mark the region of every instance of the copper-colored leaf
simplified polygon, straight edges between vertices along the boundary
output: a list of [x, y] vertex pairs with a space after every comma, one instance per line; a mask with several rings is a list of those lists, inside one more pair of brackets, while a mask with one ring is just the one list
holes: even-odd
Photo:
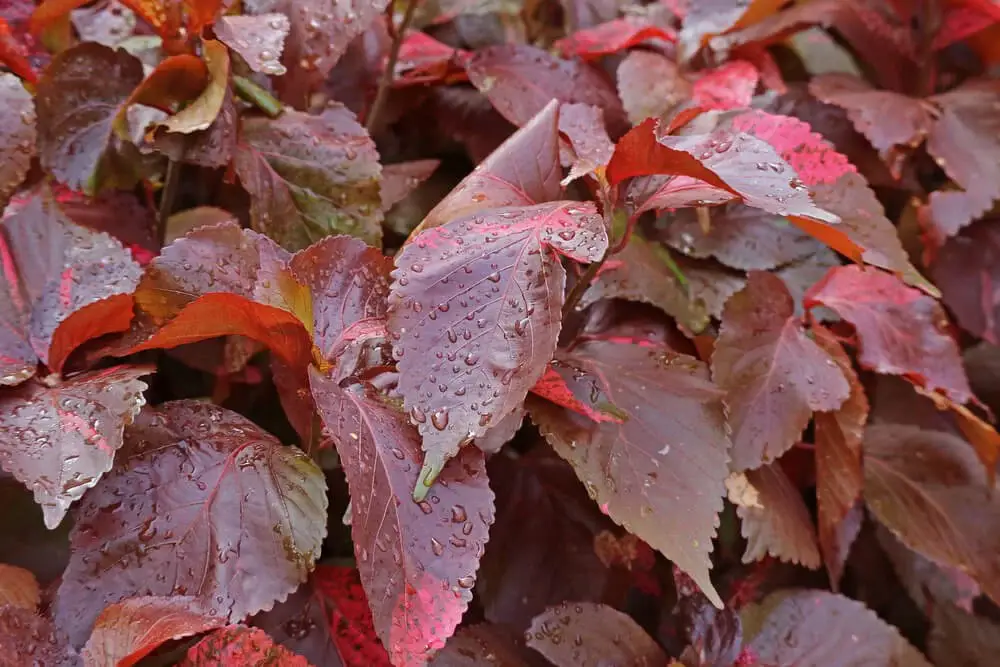
[[932, 614], [932, 626], [928, 640], [928, 653], [937, 665], [948, 665], [952, 667], [976, 667], [989, 664], [1000, 651], [1000, 625], [987, 617], [975, 616], [947, 605], [935, 605]]
[[745, 563], [761, 560], [770, 555], [782, 560], [814, 569], [820, 567], [820, 554], [817, 546], [815, 529], [800, 492], [792, 483], [777, 462], [745, 473], [750, 485], [756, 490], [757, 505], [738, 505], [737, 510], [741, 520], [741, 532], [748, 542], [743, 558]]
[[220, 42], [213, 40], [203, 40], [205, 62], [208, 72], [208, 82], [201, 94], [188, 105], [159, 124], [169, 132], [187, 134], [207, 129], [215, 120], [222, 108], [229, 86], [230, 59], [227, 48]]
[[720, 400], [722, 393], [709, 381], [705, 364], [660, 346], [648, 347], [592, 340], [578, 346], [572, 355], [559, 360], [575, 371], [566, 378], [577, 400], [597, 411], [616, 409], [623, 423], [597, 423], [584, 415], [540, 401], [528, 403], [532, 418], [559, 454], [571, 463], [593, 499], [615, 520], [664, 554], [690, 575], [717, 606], [723, 606], [709, 579], [709, 556], [724, 492], [729, 443]]
[[777, 458], [795, 444], [814, 412], [836, 410], [849, 396], [849, 385], [833, 359], [807, 336], [800, 321], [795, 317], [792, 299], [783, 283], [775, 275], [752, 271], [746, 288], [728, 300], [722, 318], [722, 325], [712, 358], [713, 380], [727, 392], [728, 421], [732, 429], [734, 470], [756, 468]]
[[341, 106], [328, 107], [321, 115], [310, 115], [288, 110], [276, 119], [260, 117], [243, 119], [240, 144], [235, 157], [235, 168], [243, 187], [251, 194], [251, 221], [254, 228], [268, 235], [288, 250], [299, 250], [326, 236], [339, 233], [352, 235], [377, 246], [381, 240], [379, 182], [381, 169], [375, 144], [351, 112]]
[[33, 573], [22, 568], [4, 564], [0, 564], [0, 607], [11, 606], [33, 612], [37, 609], [40, 601], [40, 590], [38, 582]]
[[213, 28], [219, 40], [231, 49], [239, 54], [253, 71], [271, 75], [283, 75], [286, 71], [286, 67], [279, 62], [290, 27], [289, 18], [283, 13], [267, 13], [254, 16], [245, 15], [223, 16], [215, 24]]
[[213, 632], [189, 649], [184, 659], [178, 663], [178, 667], [228, 667], [232, 665], [271, 665], [283, 667], [311, 667], [306, 659], [275, 643], [273, 639], [260, 629], [247, 627], [243, 625], [232, 625]]
[[458, 219], [421, 233], [397, 255], [390, 304], [389, 327], [400, 374], [399, 386], [412, 422], [418, 425], [427, 459], [423, 483], [432, 483], [436, 470], [465, 443], [481, 435], [523, 401], [529, 389], [539, 380], [554, 352], [561, 323], [565, 274], [559, 254], [584, 262], [597, 261], [608, 247], [604, 224], [593, 203], [562, 201], [530, 206], [497, 209]]
[[557, 667], [573, 667], [610, 664], [640, 667], [657, 667], [666, 664], [667, 658], [660, 646], [629, 616], [609, 606], [587, 602], [568, 602], [550, 608], [536, 617], [526, 635], [528, 646], [539, 652]]
[[[131, 597], [150, 595], [193, 595], [223, 620], [234, 621], [268, 608], [297, 588], [312, 568], [327, 530], [325, 477], [316, 465], [297, 448], [285, 446], [244, 417], [212, 405], [195, 401], [174, 401], [142, 413], [126, 434], [126, 444], [117, 457], [115, 467], [83, 498], [71, 536], [73, 552], [57, 594], [55, 616], [75, 645], [81, 645], [105, 604]], [[113, 566], [115, 577], [99, 576]]]
[[84, 667], [132, 667], [162, 644], [177, 639], [197, 634], [224, 625], [224, 619], [210, 615], [197, 598], [186, 596], [161, 597], [147, 596], [128, 598], [105, 608], [97, 618], [93, 631], [82, 651]]
[[806, 308], [822, 305], [831, 309], [854, 326], [859, 344], [858, 360], [864, 366], [879, 373], [903, 376], [930, 391], [940, 391], [958, 404], [964, 404], [973, 399], [956, 342], [947, 330], [947, 317], [937, 301], [884, 272], [855, 266], [833, 268], [822, 281], [813, 286], [805, 298]]
[[4, 207], [26, 176], [35, 152], [36, 134], [36, 121], [34, 100], [16, 76], [4, 73], [0, 75], [0, 106], [3, 110], [4, 117], [10, 120], [0, 131], [0, 207]]
[[488, 485], [482, 452], [468, 448], [442, 469], [438, 483], [420, 503], [409, 497], [418, 482], [420, 455], [417, 433], [404, 416], [358, 388], [341, 389], [336, 382], [310, 369], [310, 381], [319, 411], [341, 457], [352, 497], [351, 525], [359, 571], [371, 606], [376, 631], [395, 664], [419, 664], [426, 661], [429, 652], [442, 647], [457, 626], [472, 597], [479, 562], [493, 519], [493, 494]]

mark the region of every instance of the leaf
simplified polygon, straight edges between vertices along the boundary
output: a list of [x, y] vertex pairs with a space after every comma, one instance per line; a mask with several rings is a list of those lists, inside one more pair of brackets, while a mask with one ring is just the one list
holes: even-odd
[[783, 217], [738, 203], [732, 203], [710, 209], [711, 223], [709, 230], [704, 230], [699, 223], [694, 210], [686, 209], [677, 211], [666, 219], [664, 239], [670, 246], [689, 256], [699, 258], [713, 257], [729, 267], [745, 270], [766, 270], [803, 259], [816, 252], [820, 245], [815, 239], [793, 226]]
[[481, 436], [523, 401], [529, 389], [540, 379], [555, 349], [561, 322], [565, 276], [558, 254], [583, 262], [597, 261], [608, 248], [604, 224], [593, 203], [563, 201], [531, 206], [497, 209], [460, 218], [421, 233], [395, 257], [388, 326], [400, 375], [399, 388], [412, 421], [418, 426], [427, 455], [421, 485], [414, 492], [419, 499], [433, 481], [435, 472], [466, 442]]
[[484, 623], [460, 628], [441, 651], [437, 653], [430, 663], [430, 667], [522, 667], [533, 663], [520, 638], [516, 637], [503, 626]]
[[954, 315], [959, 325], [968, 332], [993, 344], [1000, 344], [1000, 313], [996, 296], [1000, 288], [1000, 254], [1000, 237], [996, 236], [997, 229], [994, 220], [984, 220], [973, 224], [951, 239], [937, 252], [931, 267], [931, 273], [935, 282], [941, 289], [943, 302]]
[[565, 58], [578, 57], [588, 61], [621, 52], [648, 41], [673, 43], [676, 37], [672, 30], [637, 19], [622, 18], [609, 21], [592, 27], [577, 31], [569, 36], [556, 42], [555, 46]]
[[0, 311], [5, 325], [0, 332], [0, 384], [15, 384], [33, 375], [39, 360], [58, 374], [72, 351], [86, 341], [104, 334], [125, 329], [132, 316], [132, 292], [138, 283], [141, 270], [121, 244], [108, 236], [79, 226], [72, 222], [45, 191], [32, 195], [19, 207], [10, 206], [0, 226], [0, 252], [4, 258], [0, 286]]
[[5, 206], [27, 175], [35, 149], [37, 132], [36, 127], [35, 105], [31, 95], [17, 78], [10, 74], [0, 74], [0, 105], [6, 118], [11, 119], [0, 132], [0, 209]]
[[552, 100], [526, 124], [512, 135], [482, 162], [431, 210], [412, 233], [410, 239], [423, 231], [481, 210], [510, 206], [526, 206], [559, 199], [560, 181], [558, 122], [560, 105]]
[[865, 426], [869, 413], [869, 402], [850, 358], [829, 330], [816, 325], [812, 330], [814, 340], [837, 364], [850, 386], [850, 395], [840, 408], [832, 412], [821, 412], [814, 415], [815, 424], [814, 429], [817, 491], [817, 508], [819, 541], [832, 585], [838, 584], [843, 565], [839, 557], [845, 530], [851, 532], [847, 523], [853, 523], [852, 511], [861, 495], [863, 484], [861, 446]]
[[38, 150], [42, 166], [60, 182], [74, 190], [81, 190], [90, 195], [95, 194], [122, 169], [112, 143], [112, 124], [122, 106], [143, 79], [142, 62], [125, 51], [85, 42], [56, 55], [37, 86], [36, 105], [38, 120]]
[[129, 117], [127, 112], [135, 105], [143, 105], [156, 108], [166, 113], [174, 113], [185, 104], [197, 99], [207, 86], [209, 79], [209, 72], [204, 60], [191, 54], [180, 54], [165, 58], [157, 64], [134, 90], [120, 107], [113, 123], [113, 129], [118, 136], [125, 137], [129, 136]]
[[225, 667], [229, 665], [273, 665], [283, 667], [311, 667], [307, 660], [274, 643], [273, 639], [262, 630], [241, 625], [232, 625], [213, 632], [189, 649], [184, 659], [178, 663], [178, 667]]
[[70, 11], [70, 20], [77, 33], [82, 41], [93, 41], [113, 48], [134, 35], [137, 21], [135, 13], [117, 0], [113, 1], [102, 7], [84, 7]]
[[[0, 606], [0, 655], [17, 660], [21, 657], [28, 656], [39, 665], [62, 665], [73, 664], [63, 638], [49, 619], [42, 617], [32, 611], [12, 606]], [[19, 662], [10, 662], [12, 666]]]
[[392, 207], [406, 199], [410, 195], [435, 172], [440, 164], [439, 160], [433, 159], [429, 160], [417, 160], [389, 165], [383, 165], [380, 187], [380, 207], [383, 212], [388, 212]]
[[602, 109], [611, 136], [620, 135], [627, 127], [623, 109], [613, 87], [598, 72], [582, 62], [563, 60], [535, 47], [521, 44], [506, 44], [478, 50], [467, 63], [467, 70], [470, 80], [505, 118], [516, 125], [523, 126], [544, 109], [550, 100], [555, 99], [562, 103], [580, 103], [595, 106]]
[[60, 381], [50, 376], [41, 381], [31, 380], [0, 396], [0, 465], [34, 493], [35, 500], [42, 508], [46, 526], [52, 530], [59, 525], [72, 503], [79, 499], [111, 468], [115, 452], [122, 446], [123, 430], [131, 422], [145, 403], [142, 393], [148, 386], [138, 378], [151, 372], [150, 368], [116, 367], [79, 375]]
[[15, 566], [0, 564], [0, 608], [10, 606], [34, 612], [40, 603], [40, 590], [38, 582], [32, 572]]
[[370, 665], [374, 667], [392, 667], [387, 652], [378, 639], [373, 624], [371, 610], [357, 570], [349, 567], [319, 565], [316, 570], [315, 580], [324, 600], [331, 609], [330, 627], [333, 640], [345, 665]]
[[[534, 394], [543, 398], [555, 404], [585, 416], [596, 422], [605, 422], [622, 423], [624, 419], [617, 408], [611, 405], [601, 406], [597, 409], [577, 399], [568, 384], [572, 380], [577, 380], [581, 378], [572, 378], [573, 368], [556, 359], [553, 358], [542, 377], [529, 391]], [[600, 392], [600, 387], [597, 379], [593, 378], [595, 390]]]
[[780, 667], [808, 664], [823, 665], [896, 665], [900, 667], [930, 667], [930, 663], [899, 634], [898, 630], [883, 621], [861, 603], [833, 593], [806, 590], [790, 593], [779, 591], [761, 603], [761, 609], [770, 609], [761, 629], [750, 644], [760, 663]]
[[709, 380], [705, 364], [665, 348], [588, 340], [559, 361], [577, 370], [567, 380], [577, 400], [599, 411], [616, 405], [624, 421], [620, 424], [595, 422], [577, 413], [537, 401], [529, 403], [530, 416], [559, 455], [568, 460], [594, 500], [614, 520], [658, 550], [689, 574], [718, 608], [723, 606], [709, 579], [709, 558], [722, 504], [727, 467], [729, 440], [720, 402], [721, 393]]
[[222, 109], [229, 86], [230, 61], [228, 50], [221, 42], [213, 40], [203, 40], [204, 58], [209, 75], [208, 84], [198, 97], [181, 110], [159, 124], [169, 132], [188, 134], [209, 128]]
[[[840, 258], [836, 253], [827, 247], [820, 246], [817, 251], [804, 259], [786, 265], [772, 272], [784, 282], [794, 301], [795, 307], [795, 316], [804, 317], [806, 313], [804, 306], [805, 296], [812, 287], [824, 278], [830, 269], [838, 267], [842, 265]], [[822, 307], [814, 310], [809, 313], [811, 323], [833, 321], [839, 319], [831, 310]]]
[[271, 610], [261, 612], [248, 619], [247, 624], [265, 631], [276, 643], [305, 658], [313, 665], [341, 667], [344, 663], [332, 636], [328, 605], [321, 593], [315, 571], [312, 577], [284, 601], [276, 604]]
[[686, 58], [692, 57], [700, 47], [705, 45], [711, 37], [739, 30], [758, 22], [772, 14], [783, 4], [780, 0], [709, 0], [690, 5], [684, 19], [680, 39]]
[[[113, 468], [81, 503], [71, 535], [72, 555], [56, 597], [55, 617], [76, 646], [81, 644], [105, 604], [140, 595], [193, 595], [223, 620], [235, 621], [270, 607], [290, 594], [307, 576], [319, 554], [327, 525], [325, 480], [319, 468], [297, 448], [285, 446], [245, 418], [219, 407], [195, 401], [173, 401], [142, 413], [126, 434], [126, 442]], [[113, 566], [114, 578], [99, 576]]]
[[328, 235], [342, 233], [356, 236], [373, 245], [379, 245], [381, 240], [379, 182], [381, 171], [378, 154], [373, 141], [351, 112], [341, 106], [333, 106], [316, 116], [288, 110], [276, 119], [258, 117], [242, 119], [242, 139], [235, 156], [235, 168], [241, 183], [251, 196], [251, 223], [256, 230], [268, 235], [289, 250], [301, 249]]
[[659, 118], [691, 97], [692, 85], [680, 74], [676, 63], [661, 54], [645, 51], [632, 51], [623, 59], [616, 72], [618, 93], [629, 120], [633, 125], [637, 125], [647, 118]]
[[936, 605], [932, 612], [932, 626], [928, 640], [928, 653], [937, 665], [951, 665], [955, 667], [974, 667], [988, 663], [1000, 650], [1000, 626], [986, 617], [972, 615], [945, 605]]
[[576, 179], [586, 175], [597, 174], [599, 179], [603, 181], [603, 172], [614, 151], [614, 147], [606, 132], [602, 113], [599, 108], [583, 104], [565, 104], [560, 107], [559, 130], [569, 141], [570, 148], [566, 153], [563, 164], [572, 168], [566, 178], [561, 182], [564, 186]]
[[93, 631], [82, 652], [85, 667], [131, 667], [164, 643], [203, 632], [223, 625], [225, 621], [207, 614], [195, 597], [185, 596], [163, 597], [147, 596], [129, 598], [106, 607], [97, 618]]
[[220, 41], [241, 56], [251, 70], [269, 75], [280, 76], [288, 70], [279, 61], [291, 26], [288, 17], [281, 13], [267, 13], [253, 16], [245, 15], [223, 16], [213, 25], [213, 30]]
[[965, 443], [955, 436], [947, 433], [921, 430], [910, 425], [871, 425], [866, 432], [864, 446], [865, 499], [872, 514], [907, 546], [940, 565], [956, 567], [973, 577], [993, 600], [1000, 598], [1000, 568], [993, 556], [998, 548], [996, 524], [1000, 518], [1000, 506], [995, 494], [991, 494], [982, 469]]
[[408, 32], [401, 42], [392, 84], [395, 88], [436, 83], [448, 84], [467, 81], [465, 66], [471, 54], [465, 51], [441, 42], [423, 32]]
[[820, 567], [820, 556], [816, 540], [816, 532], [807, 508], [799, 492], [781, 469], [781, 465], [776, 462], [745, 473], [748, 481], [757, 492], [759, 507], [739, 505], [737, 511], [741, 519], [741, 532], [748, 542], [742, 561], [746, 563], [762, 560], [770, 555], [782, 560], [813, 569]]
[[712, 373], [714, 381], [727, 392], [728, 422], [732, 429], [732, 469], [739, 470], [757, 468], [779, 457], [797, 442], [814, 412], [836, 410], [848, 397], [851, 388], [834, 360], [806, 334], [800, 321], [795, 317], [792, 299], [786, 287], [776, 276], [761, 272], [751, 272], [746, 287], [727, 301], [722, 318], [722, 325], [712, 358]]
[[580, 665], [634, 665], [638, 667], [652, 667], [666, 664], [667, 657], [654, 640], [629, 616], [606, 605], [584, 602], [567, 602], [550, 608], [535, 618], [526, 636], [527, 645], [540, 653], [557, 667], [574, 667]]
[[37, 83], [38, 77], [28, 58], [27, 49], [14, 36], [8, 23], [4, 18], [0, 17], [0, 63], [7, 67], [18, 77], [31, 84]]
[[482, 453], [470, 447], [442, 469], [439, 484], [419, 503], [409, 497], [418, 480], [420, 452], [416, 433], [403, 416], [356, 389], [341, 389], [335, 382], [310, 368], [310, 380], [317, 407], [341, 457], [352, 498], [352, 533], [359, 571], [371, 607], [376, 631], [394, 664], [421, 664], [453, 634], [471, 600], [480, 558], [493, 520], [493, 493], [489, 490]]
[[570, 467], [547, 451], [536, 449], [517, 459], [502, 455], [491, 457], [489, 464], [491, 485], [496, 494], [497, 520], [491, 530], [490, 543], [482, 562], [476, 594], [482, 605], [485, 619], [523, 631], [530, 625], [532, 618], [550, 606], [566, 600], [600, 601], [609, 577], [609, 571], [595, 552], [594, 543], [600, 530], [611, 525], [587, 496]]
[[749, 107], [760, 78], [760, 73], [755, 66], [745, 60], [733, 60], [706, 72], [693, 82], [692, 99], [694, 104], [704, 109], [728, 110]]
[[947, 317], [938, 302], [886, 273], [856, 266], [845, 266], [831, 269], [825, 278], [808, 292], [804, 301], [807, 310], [819, 305], [828, 307], [854, 326], [859, 343], [858, 359], [862, 366], [879, 373], [903, 376], [929, 391], [940, 391], [957, 404], [964, 404], [974, 399], [962, 364], [958, 346], [946, 329], [948, 325]]

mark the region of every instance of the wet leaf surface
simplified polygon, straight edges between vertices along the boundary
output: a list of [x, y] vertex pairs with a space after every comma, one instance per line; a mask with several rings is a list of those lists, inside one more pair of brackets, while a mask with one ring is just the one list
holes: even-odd
[[820, 556], [816, 540], [816, 532], [807, 508], [799, 492], [782, 470], [780, 464], [774, 463], [746, 472], [746, 478], [757, 494], [757, 506], [738, 506], [737, 510], [741, 520], [741, 532], [748, 542], [743, 562], [753, 562], [771, 556], [812, 569], [819, 568]]
[[262, 630], [241, 625], [232, 625], [214, 632], [189, 649], [184, 659], [178, 663], [179, 667], [223, 667], [236, 664], [250, 665], [255, 664], [263, 665], [272, 664], [284, 667], [310, 667], [308, 661], [277, 644]]
[[242, 57], [252, 71], [272, 75], [282, 75], [288, 70], [279, 62], [290, 28], [289, 18], [283, 13], [269, 13], [252, 16], [245, 15], [223, 16], [214, 26], [214, 30], [219, 40]]
[[0, 132], [0, 206], [5, 206], [27, 174], [34, 154], [37, 134], [34, 102], [30, 94], [16, 77], [10, 74], [1, 74], [0, 79], [0, 105], [6, 118], [11, 119]]
[[2, 606], [0, 610], [0, 656], [13, 656], [16, 661], [28, 656], [39, 664], [52, 665], [73, 665], [74, 661], [66, 646], [64, 637], [56, 630], [48, 619], [38, 615], [32, 611], [12, 606]]
[[534, 665], [537, 661], [532, 660], [533, 656], [523, 647], [523, 641], [501, 625], [482, 624], [461, 627], [441, 651], [429, 663], [431, 667], [522, 667], [526, 665]]

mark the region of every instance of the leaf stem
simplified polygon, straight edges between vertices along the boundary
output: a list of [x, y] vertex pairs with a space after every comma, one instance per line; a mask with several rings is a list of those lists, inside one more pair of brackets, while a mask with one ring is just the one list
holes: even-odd
[[167, 167], [159, 203], [157, 221], [158, 240], [161, 248], [165, 245], [167, 229], [167, 221], [173, 211], [173, 207], [180, 184], [180, 177], [183, 164], [180, 160], [168, 159]]
[[378, 119], [382, 112], [388, 97], [394, 77], [394, 73], [402, 43], [405, 33], [413, 19], [418, 0], [407, 0], [407, 5], [400, 23], [394, 30], [393, 39], [387, 61], [379, 83], [378, 90], [365, 124], [366, 129], [370, 132], [375, 128]]
[[283, 112], [284, 108], [283, 104], [269, 92], [247, 77], [236, 75], [233, 79], [235, 90], [238, 96], [242, 99], [256, 106], [267, 115], [272, 118], [276, 118]]

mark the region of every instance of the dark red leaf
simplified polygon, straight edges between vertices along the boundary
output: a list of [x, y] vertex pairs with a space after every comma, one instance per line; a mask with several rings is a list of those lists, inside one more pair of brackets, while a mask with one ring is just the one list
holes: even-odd
[[[784, 282], [793, 298], [795, 305], [795, 316], [800, 317], [805, 315], [804, 302], [805, 296], [811, 288], [825, 277], [829, 270], [842, 265], [840, 258], [836, 253], [825, 246], [820, 246], [816, 252], [801, 260], [783, 266], [772, 272]], [[833, 312], [825, 308], [818, 308], [810, 313], [813, 322], [821, 322], [839, 319]]]
[[620, 412], [612, 405], [602, 406], [597, 409], [577, 399], [568, 385], [573, 369], [557, 360], [553, 360], [541, 378], [530, 390], [534, 394], [546, 399], [555, 404], [573, 411], [585, 416], [596, 422], [606, 422], [621, 423], [625, 420], [616, 413]]
[[148, 596], [128, 598], [105, 608], [97, 618], [93, 631], [82, 651], [84, 664], [96, 666], [103, 665], [121, 667], [132, 667], [159, 646], [169, 641], [201, 633], [224, 625], [224, 620], [208, 614], [197, 598], [186, 596], [162, 597]]
[[558, 258], [561, 254], [582, 262], [598, 261], [608, 247], [604, 224], [593, 203], [561, 201], [533, 206], [498, 209], [458, 219], [421, 233], [397, 255], [390, 304], [389, 327], [400, 374], [399, 386], [412, 422], [418, 426], [426, 454], [425, 471], [415, 497], [421, 497], [442, 465], [465, 443], [479, 436], [522, 403], [529, 389], [540, 379], [555, 350], [561, 322], [565, 273]]
[[769, 556], [813, 569], [820, 567], [820, 555], [817, 544], [816, 532], [807, 508], [799, 491], [788, 478], [776, 461], [775, 463], [745, 472], [748, 483], [756, 491], [756, 502], [752, 504], [739, 504], [737, 510], [741, 520], [741, 530], [748, 543], [742, 560], [746, 563], [762, 560]]
[[76, 225], [60, 209], [46, 191], [33, 195], [19, 207], [9, 206], [0, 228], [0, 338], [0, 384], [13, 385], [33, 375], [39, 360], [55, 372], [60, 372], [71, 352], [84, 342], [107, 333], [126, 329], [132, 316], [132, 293], [139, 281], [141, 270], [121, 244], [108, 236]]
[[373, 624], [371, 610], [357, 570], [353, 568], [321, 565], [316, 568], [315, 576], [316, 586], [331, 609], [330, 629], [335, 643], [346, 667], [354, 665], [364, 665], [372, 667], [392, 667], [388, 655], [379, 641]]
[[861, 495], [863, 485], [861, 447], [864, 429], [869, 413], [869, 402], [849, 357], [831, 331], [816, 325], [812, 330], [815, 342], [835, 361], [850, 385], [850, 395], [841, 407], [833, 412], [820, 412], [815, 415], [815, 456], [816, 462], [818, 533], [820, 545], [832, 584], [837, 587], [846, 555], [842, 548], [844, 531], [852, 532], [848, 523], [859, 523], [858, 517], [852, 517], [852, 511]]
[[0, 465], [33, 492], [36, 501], [42, 508], [46, 526], [51, 529], [59, 525], [71, 504], [96, 484], [104, 473], [111, 469], [115, 453], [123, 444], [123, 429], [130, 424], [146, 401], [142, 393], [148, 386], [137, 378], [152, 372], [150, 368], [116, 367], [79, 375], [61, 381], [49, 376], [43, 380], [31, 380], [0, 396]]
[[582, 176], [596, 174], [602, 182], [604, 170], [614, 151], [614, 146], [607, 134], [601, 110], [596, 107], [584, 104], [564, 104], [560, 107], [559, 118], [559, 130], [569, 141], [569, 149], [563, 152], [563, 165], [571, 168], [570, 172], [561, 184], [565, 185]]
[[577, 371], [565, 378], [578, 401], [599, 412], [614, 408], [624, 421], [620, 424], [598, 423], [575, 412], [536, 400], [528, 404], [533, 420], [560, 455], [570, 462], [592, 497], [610, 517], [669, 558], [692, 577], [718, 607], [723, 606], [709, 579], [709, 559], [727, 474], [728, 437], [720, 403], [721, 393], [709, 380], [707, 369], [703, 363], [665, 348], [589, 340], [560, 361]]
[[35, 106], [31, 95], [17, 78], [9, 74], [0, 74], [0, 105], [6, 118], [11, 119], [0, 131], [0, 207], [4, 207], [20, 185], [26, 176], [35, 152], [36, 136], [36, 127]]
[[897, 665], [901, 667], [931, 667], [930, 663], [900, 635], [897, 629], [883, 621], [861, 603], [833, 593], [806, 590], [789, 594], [779, 590], [760, 604], [760, 613], [767, 613], [759, 632], [750, 643], [761, 665], [779, 667], [795, 667], [805, 664], [828, 665]]
[[879, 373], [903, 376], [929, 391], [940, 391], [959, 405], [974, 400], [961, 360], [958, 346], [947, 330], [948, 320], [939, 302], [904, 284], [889, 274], [856, 266], [845, 266], [832, 269], [823, 281], [815, 285], [805, 297], [806, 308], [822, 305], [831, 309], [854, 326], [859, 342], [858, 360], [865, 367]]
[[276, 642], [293, 652], [306, 658], [311, 664], [326, 667], [350, 667], [351, 663], [344, 664], [332, 637], [328, 605], [321, 592], [315, 571], [312, 577], [284, 601], [276, 604], [271, 610], [261, 612], [248, 620], [246, 624], [262, 629]]
[[440, 160], [416, 160], [414, 161], [383, 166], [380, 187], [381, 211], [386, 212], [403, 200], [432, 175], [440, 164]]
[[539, 113], [553, 98], [562, 103], [581, 103], [595, 106], [603, 110], [608, 129], [612, 136], [619, 136], [627, 127], [624, 111], [613, 87], [601, 74], [585, 63], [560, 59], [538, 48], [526, 45], [511, 44], [485, 48], [475, 53], [466, 66], [470, 80], [491, 102], [504, 117], [516, 125], [523, 126]]
[[63, 637], [53, 626], [50, 620], [40, 616], [33, 611], [7, 605], [0, 607], [0, 656], [12, 667], [23, 664], [23, 658], [29, 656], [35, 664], [61, 666], [74, 664]]
[[760, 74], [756, 67], [747, 61], [735, 60], [708, 71], [695, 80], [692, 91], [692, 100], [694, 104], [704, 109], [728, 110], [749, 107], [760, 78]]
[[590, 60], [620, 52], [648, 41], [673, 43], [677, 37], [672, 30], [645, 21], [625, 18], [610, 21], [578, 31], [554, 44], [566, 58], [577, 57]]
[[262, 630], [241, 625], [232, 625], [214, 632], [189, 649], [184, 659], [178, 663], [178, 667], [229, 667], [235, 665], [272, 665], [276, 667], [311, 667], [307, 660], [274, 643], [273, 639]]
[[692, 85], [680, 73], [677, 65], [667, 57], [657, 53], [645, 51], [632, 51], [620, 64], [616, 72], [618, 93], [630, 121], [633, 125], [637, 125], [647, 118], [659, 118], [691, 97]]
[[318, 116], [288, 110], [276, 119], [261, 117], [243, 119], [241, 125], [241, 142], [236, 153], [234, 166], [242, 184], [251, 196], [251, 222], [255, 229], [268, 235], [288, 250], [299, 250], [328, 235], [339, 233], [355, 236], [376, 245], [381, 240], [379, 183], [381, 169], [375, 144], [365, 130], [345, 107], [337, 105], [328, 108]]
[[483, 623], [460, 628], [441, 651], [429, 663], [430, 667], [524, 667], [535, 663], [534, 656], [523, 647], [523, 640], [510, 632], [503, 626]]
[[813, 412], [836, 410], [849, 396], [849, 385], [834, 360], [808, 337], [800, 321], [795, 317], [792, 299], [786, 287], [775, 275], [752, 271], [746, 288], [728, 300], [722, 318], [722, 325], [712, 358], [713, 380], [727, 392], [728, 422], [732, 429], [734, 471], [755, 468], [778, 458], [798, 441]]
[[[75, 645], [81, 645], [104, 605], [138, 595], [192, 595], [198, 597], [211, 614], [232, 622], [273, 606], [304, 582], [319, 553], [327, 527], [325, 478], [319, 468], [297, 448], [285, 446], [245, 418], [213, 405], [195, 401], [173, 401], [141, 414], [126, 434], [126, 442], [112, 470], [83, 498], [71, 536], [73, 551], [57, 595], [55, 617]], [[113, 567], [115, 577], [100, 576]]]
[[112, 127], [115, 118], [133, 90], [143, 79], [142, 63], [128, 52], [86, 42], [60, 53], [55, 57], [37, 86], [36, 104], [38, 117], [38, 146], [41, 163], [60, 182], [72, 189], [94, 195], [107, 183], [116, 181], [118, 172], [129, 169], [121, 164], [114, 147]]
[[929, 635], [927, 648], [929, 656], [939, 665], [953, 665], [957, 667], [973, 667], [986, 664], [1000, 651], [1000, 625], [983, 616], [975, 616], [946, 605], [938, 605], [933, 608], [932, 619], [932, 628]]
[[529, 122], [516, 132], [481, 163], [430, 211], [410, 236], [480, 210], [510, 206], [525, 206], [555, 200], [560, 196], [560, 180], [558, 123], [559, 104], [552, 100]]
[[535, 618], [526, 636], [528, 646], [539, 652], [557, 667], [576, 667], [580, 665], [601, 665], [605, 664], [647, 666], [668, 664], [666, 655], [653, 639], [629, 616], [608, 606], [589, 602], [567, 602], [550, 608]]
[[252, 16], [246, 15], [223, 16], [214, 24], [213, 29], [219, 40], [242, 57], [252, 71], [278, 76], [286, 72], [286, 67], [279, 62], [291, 26], [288, 17], [281, 13], [266, 13]]
[[871, 513], [907, 546], [938, 564], [958, 568], [973, 577], [987, 595], [995, 600], [1000, 599], [1000, 568], [994, 556], [1000, 540], [1000, 499], [991, 492], [982, 469], [969, 448], [960, 438], [947, 433], [923, 430], [910, 426], [884, 424], [869, 426], [864, 439], [864, 497]]
[[133, 193], [118, 190], [106, 191], [97, 197], [87, 197], [64, 188], [52, 188], [60, 209], [75, 223], [95, 231], [106, 233], [120, 241], [140, 265], [145, 265], [161, 249], [156, 235], [155, 213]]
[[594, 544], [599, 531], [609, 527], [610, 523], [590, 500], [571, 469], [565, 462], [546, 451], [534, 451], [517, 459], [502, 455], [490, 458], [489, 469], [492, 486], [496, 493], [497, 519], [491, 530], [490, 543], [483, 560], [476, 592], [488, 620], [522, 631], [530, 625], [532, 618], [550, 606], [565, 600], [600, 601], [609, 577], [608, 569], [595, 551]]
[[975, 223], [955, 237], [949, 239], [936, 255], [931, 270], [935, 282], [942, 290], [942, 300], [962, 327], [977, 337], [994, 344], [1000, 344], [1000, 301], [996, 297], [1000, 287], [1000, 238], [995, 219]]
[[416, 430], [406, 422], [405, 416], [378, 402], [377, 397], [367, 396], [361, 388], [341, 389], [336, 382], [310, 369], [310, 380], [318, 409], [340, 455], [352, 496], [351, 522], [355, 553], [377, 632], [395, 664], [417, 664], [427, 660], [429, 652], [442, 647], [455, 630], [472, 597], [479, 562], [493, 519], [493, 494], [488, 485], [482, 452], [470, 447], [442, 469], [439, 483], [419, 503], [410, 497], [419, 480], [420, 452]]
[[40, 590], [38, 582], [32, 572], [15, 566], [0, 564], [0, 607], [11, 606], [33, 612], [37, 609], [40, 601]]

